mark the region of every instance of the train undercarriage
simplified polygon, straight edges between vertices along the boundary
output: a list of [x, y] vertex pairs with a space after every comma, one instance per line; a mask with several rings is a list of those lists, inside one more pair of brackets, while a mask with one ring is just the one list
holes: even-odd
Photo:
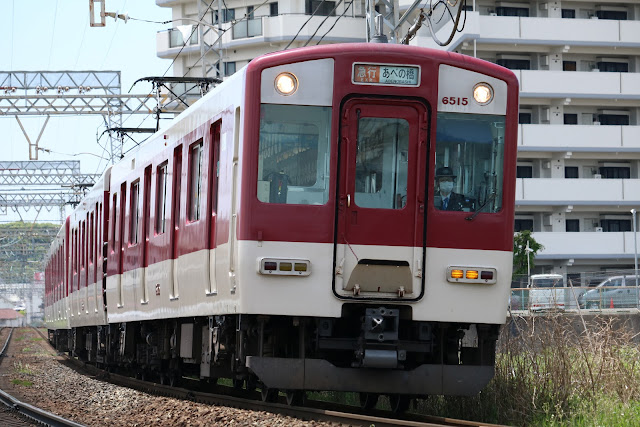
[[373, 407], [380, 394], [392, 396], [398, 410], [403, 410], [411, 398], [429, 395], [472, 395], [478, 393], [493, 377], [499, 325], [423, 322], [411, 321], [411, 306], [344, 304], [341, 318], [323, 318], [251, 315], [246, 314], [136, 322], [51, 331], [49, 337], [56, 348], [104, 369], [125, 373], [146, 379], [177, 385], [184, 376], [216, 384], [219, 378], [230, 378], [235, 388], [260, 389], [264, 401], [274, 400], [280, 391], [284, 391], [290, 404], [300, 403], [306, 390], [360, 392], [362, 407]]

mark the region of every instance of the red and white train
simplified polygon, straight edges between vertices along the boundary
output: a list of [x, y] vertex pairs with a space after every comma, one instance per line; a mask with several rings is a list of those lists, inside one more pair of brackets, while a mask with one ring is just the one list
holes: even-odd
[[260, 57], [222, 83], [126, 157], [108, 169], [67, 220], [52, 245], [46, 263], [46, 323], [56, 347], [91, 362], [173, 382], [186, 375], [205, 379], [232, 378], [237, 387], [260, 388], [265, 401], [284, 391], [292, 404], [307, 390], [360, 391], [364, 406], [371, 406], [379, 394], [387, 394], [400, 407], [411, 397], [438, 394], [456, 395], [477, 393], [493, 376], [496, 340], [505, 316], [511, 278], [517, 131], [518, 83], [512, 71], [468, 56], [401, 45], [340, 44], [278, 52]]

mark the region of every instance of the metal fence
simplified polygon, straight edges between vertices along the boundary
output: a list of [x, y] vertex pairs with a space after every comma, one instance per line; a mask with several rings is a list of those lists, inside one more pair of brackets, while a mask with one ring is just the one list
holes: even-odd
[[595, 310], [629, 308], [640, 308], [640, 275], [635, 274], [634, 270], [608, 270], [594, 272], [572, 273], [561, 275], [562, 278], [554, 281], [547, 280], [543, 281], [536, 279], [537, 275], [514, 277], [509, 302], [509, 306], [512, 311], [523, 310], [531, 312], [542, 312], [580, 309]]

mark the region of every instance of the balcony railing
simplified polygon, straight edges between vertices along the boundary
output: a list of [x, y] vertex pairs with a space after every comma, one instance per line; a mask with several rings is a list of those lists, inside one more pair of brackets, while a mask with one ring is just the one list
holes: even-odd
[[[169, 31], [169, 47], [172, 48], [177, 47], [181, 47], [185, 44], [184, 39], [182, 32], [175, 28], [167, 30]], [[191, 26], [190, 33], [189, 41], [188, 45], [194, 45], [198, 44], [198, 32], [194, 30], [195, 26]]]
[[262, 18], [254, 18], [238, 22], [234, 25], [232, 30], [233, 34], [233, 39], [247, 38], [251, 37], [262, 36], [263, 33], [262, 28]]

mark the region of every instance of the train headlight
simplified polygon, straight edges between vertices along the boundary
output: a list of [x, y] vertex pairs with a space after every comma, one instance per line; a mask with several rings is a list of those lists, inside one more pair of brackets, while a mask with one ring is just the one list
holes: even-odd
[[278, 93], [282, 95], [287, 96], [291, 95], [297, 91], [298, 85], [298, 81], [295, 75], [288, 72], [284, 72], [277, 75], [275, 81], [275, 88]]
[[479, 83], [474, 86], [473, 91], [473, 95], [474, 99], [478, 104], [482, 105], [486, 105], [490, 103], [493, 99], [494, 92], [492, 87], [486, 83]]

